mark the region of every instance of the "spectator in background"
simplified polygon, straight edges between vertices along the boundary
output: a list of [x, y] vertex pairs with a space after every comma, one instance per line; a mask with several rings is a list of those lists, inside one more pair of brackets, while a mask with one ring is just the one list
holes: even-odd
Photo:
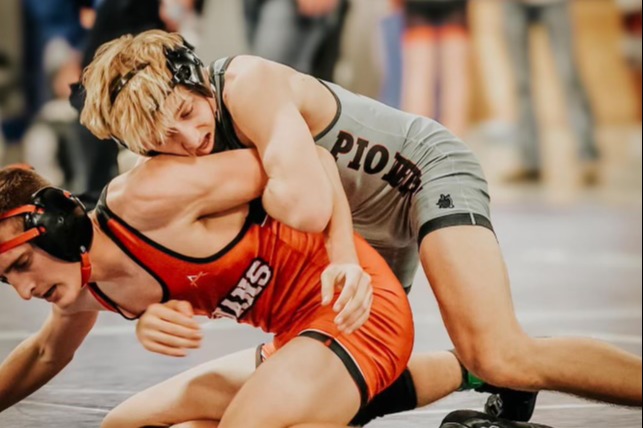
[[506, 37], [509, 53], [514, 67], [518, 94], [519, 116], [516, 136], [522, 160], [522, 169], [509, 178], [513, 181], [536, 180], [540, 178], [540, 157], [538, 128], [531, 85], [529, 29], [532, 24], [541, 23], [545, 28], [548, 34], [556, 66], [566, 97], [569, 119], [579, 145], [579, 155], [582, 161], [586, 180], [590, 182], [595, 180], [595, 170], [598, 153], [594, 133], [593, 117], [588, 101], [575, 61], [571, 19], [569, 2], [565, 0], [516, 0], [504, 2], [504, 7], [506, 26]]
[[246, 21], [248, 42], [253, 54], [290, 66], [301, 72], [307, 73], [332, 82], [334, 67], [339, 57], [341, 33], [348, 8], [348, 0], [244, 0], [244, 9]]
[[178, 32], [193, 45], [198, 47], [200, 38], [199, 23], [199, 17], [202, 12], [205, 0], [161, 0], [160, 3], [159, 15], [164, 23], [166, 29], [171, 32]]
[[23, 57], [23, 50], [22, 5], [18, 0], [0, 2], [0, 161], [13, 161], [6, 158], [7, 150], [7, 145], [18, 139], [20, 135], [14, 131], [21, 127], [25, 113], [25, 99], [22, 82], [24, 78]]
[[40, 107], [52, 97], [43, 66], [44, 49], [48, 42], [57, 37], [62, 37], [74, 47], [80, 48], [85, 39], [86, 33], [80, 24], [80, 8], [87, 4], [87, 0], [22, 0], [23, 14], [24, 66], [24, 79], [23, 83], [27, 102], [26, 120], [29, 121], [39, 111]]
[[436, 119], [442, 123], [456, 135], [462, 138], [466, 135], [470, 106], [470, 96], [471, 88], [469, 38], [467, 22], [467, 0], [393, 0], [403, 8], [405, 23], [403, 35], [402, 109], [409, 112]]
[[[623, 18], [624, 35], [623, 46], [625, 55], [628, 61], [639, 96], [641, 92], [642, 58], [642, 5], [640, 0], [618, 0], [618, 5], [622, 12]], [[639, 101], [639, 116], [641, 113]]]
[[74, 49], [62, 38], [55, 38], [48, 43], [44, 52], [43, 64], [49, 87], [55, 97], [43, 105], [23, 138], [24, 156], [25, 162], [33, 167], [56, 186], [63, 187], [73, 192], [81, 191], [82, 182], [79, 182], [85, 169], [80, 138], [76, 123], [78, 119], [78, 112], [69, 104], [70, 84], [78, 81], [80, 76], [80, 53]]
[[[47, 42], [56, 37], [62, 37], [75, 46], [79, 46], [83, 42], [85, 33], [78, 21], [79, 9], [85, 0], [11, 0], [0, 2], [0, 49], [9, 61], [8, 68], [10, 81], [0, 95], [4, 119], [2, 129], [9, 143], [19, 142], [30, 122], [43, 104], [51, 98], [42, 63], [43, 52]], [[0, 86], [4, 86], [2, 81]]]
[[2, 164], [4, 159], [5, 146], [5, 142], [4, 137], [2, 130], [2, 112], [3, 100], [7, 91], [7, 87], [9, 86], [9, 79], [10, 74], [9, 71], [9, 67], [10, 63], [8, 57], [0, 50], [0, 164]]
[[401, 1], [390, 0], [387, 4], [389, 8], [384, 15], [380, 23], [380, 31], [382, 47], [382, 69], [383, 73], [379, 99], [384, 103], [394, 108], [401, 109], [401, 87], [400, 83], [402, 79], [402, 35], [404, 31], [404, 20], [401, 8]]

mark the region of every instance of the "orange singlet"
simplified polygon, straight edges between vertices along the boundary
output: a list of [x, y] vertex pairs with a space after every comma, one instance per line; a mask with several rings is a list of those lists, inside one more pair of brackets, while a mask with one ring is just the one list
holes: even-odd
[[[411, 311], [404, 290], [383, 259], [361, 238], [356, 236], [355, 241], [361, 265], [372, 278], [374, 296], [371, 314], [364, 326], [351, 335], [345, 335], [338, 331], [333, 320], [336, 315], [331, 305], [321, 307], [321, 274], [329, 263], [323, 235], [304, 233], [288, 227], [266, 216], [259, 203], [252, 203], [246, 222], [234, 240], [219, 252], [207, 258], [194, 258], [179, 254], [152, 241], [127, 224], [107, 208], [105, 191], [96, 209], [100, 226], [113, 241], [130, 257], [155, 278], [163, 289], [163, 302], [172, 299], [189, 301], [197, 314], [215, 318], [228, 318], [258, 327], [267, 332], [275, 334], [275, 348], [278, 349], [296, 336], [306, 336], [322, 341], [341, 358], [358, 386], [364, 404], [400, 376], [406, 367], [412, 348], [414, 333]], [[123, 313], [113, 301], [92, 284], [92, 289], [109, 309]]]

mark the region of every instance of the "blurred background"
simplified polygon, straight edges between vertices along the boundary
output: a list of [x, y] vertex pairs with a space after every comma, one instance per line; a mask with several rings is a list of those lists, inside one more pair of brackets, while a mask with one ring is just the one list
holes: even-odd
[[111, 142], [98, 143], [77, 121], [77, 114], [68, 104], [68, 84], [75, 81], [101, 43], [124, 34], [159, 28], [180, 32], [195, 46], [206, 63], [226, 55], [252, 53], [278, 61], [405, 110], [438, 119], [475, 150], [500, 198], [512, 189], [536, 188], [561, 201], [591, 189], [617, 195], [627, 190], [639, 195], [641, 185], [641, 0], [163, 0], [6, 0], [0, 2], [0, 163], [28, 162], [55, 183], [78, 193], [99, 191], [111, 177], [130, 166], [132, 160]]
[[[641, 0], [46, 0], [0, 0], [0, 165], [26, 161], [56, 184], [78, 193], [97, 193], [116, 174], [132, 166], [132, 158], [110, 141], [98, 141], [78, 124], [77, 114], [68, 103], [69, 83], [76, 81], [100, 44], [120, 35], [158, 27], [181, 32], [206, 62], [228, 55], [252, 53], [292, 66], [388, 104], [442, 122], [476, 151], [490, 182], [494, 223], [508, 266], [518, 318], [531, 335], [582, 335], [601, 339], [642, 355], [642, 216]], [[55, 381], [28, 400], [0, 415], [0, 427], [96, 427], [107, 410], [134, 392], [195, 364], [266, 340], [261, 333], [220, 322], [207, 324], [208, 344], [185, 360], [173, 360], [147, 353], [136, 343], [132, 323], [105, 314], [72, 365]], [[535, 420], [558, 427], [641, 427], [641, 412], [609, 407], [545, 393], [538, 407]], [[23, 302], [8, 288], [0, 286], [0, 357], [4, 357], [31, 332], [36, 331], [50, 310], [46, 303]], [[422, 271], [418, 273], [411, 297], [418, 332], [415, 350], [440, 350], [451, 346]], [[484, 398], [475, 393], [456, 396], [429, 409], [376, 422], [373, 427], [433, 427], [452, 408], [481, 408]]]

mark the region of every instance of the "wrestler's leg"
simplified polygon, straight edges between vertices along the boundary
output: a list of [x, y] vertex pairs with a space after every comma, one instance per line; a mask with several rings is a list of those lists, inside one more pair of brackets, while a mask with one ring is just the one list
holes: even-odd
[[193, 427], [216, 427], [216, 425], [207, 425], [208, 421], [218, 421], [236, 393], [255, 370], [255, 349], [242, 351], [205, 363], [134, 395], [111, 411], [103, 421], [102, 428], [122, 428], [148, 426], [167, 427], [187, 422], [189, 425], [177, 425], [182, 428]]
[[442, 90], [440, 98], [440, 121], [454, 134], [460, 138], [466, 138], [470, 109], [471, 86], [470, 45], [469, 34], [465, 28], [457, 26], [447, 26], [441, 30], [440, 45], [440, 86]]
[[322, 342], [306, 337], [297, 337], [289, 342], [261, 365], [237, 394], [223, 416], [219, 428], [284, 428], [289, 427], [326, 428], [345, 427], [360, 406], [361, 400], [360, 391], [341, 358]]
[[404, 32], [402, 57], [403, 61], [402, 94], [402, 110], [427, 117], [435, 118], [436, 113], [435, 108], [436, 93], [435, 86], [435, 75], [437, 56], [437, 48], [435, 30], [431, 25], [408, 22], [412, 19], [407, 16], [407, 26]]
[[438, 302], [444, 322], [462, 363], [471, 371], [490, 384], [522, 390], [553, 390], [623, 405], [641, 406], [642, 372], [641, 358], [604, 343], [590, 339], [570, 338], [534, 339], [526, 335], [516, 319], [509, 286], [509, 279], [499, 245], [493, 232], [487, 228], [467, 225], [442, 228], [431, 232], [422, 239], [420, 252], [422, 264]]

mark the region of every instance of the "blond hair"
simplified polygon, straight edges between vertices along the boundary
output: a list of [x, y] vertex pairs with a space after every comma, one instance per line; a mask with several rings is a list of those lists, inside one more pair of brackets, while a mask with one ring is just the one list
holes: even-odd
[[[144, 155], [156, 149], [162, 144], [174, 118], [174, 107], [165, 102], [172, 91], [171, 74], [167, 66], [166, 51], [176, 49], [184, 43], [180, 35], [157, 30], [150, 30], [135, 36], [127, 35], [106, 43], [99, 48], [90, 64], [83, 72], [82, 82], [86, 92], [86, 100], [81, 116], [81, 123], [100, 139], [115, 137], [128, 147], [132, 152]], [[124, 85], [112, 104], [112, 91], [114, 82], [131, 72], [135, 72], [129, 81]]]

